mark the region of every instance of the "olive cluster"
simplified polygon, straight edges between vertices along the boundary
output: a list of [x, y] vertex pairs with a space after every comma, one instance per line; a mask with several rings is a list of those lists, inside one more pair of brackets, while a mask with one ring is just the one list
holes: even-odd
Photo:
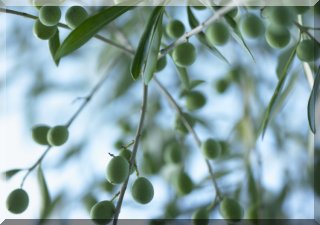
[[68, 139], [69, 135], [68, 127], [64, 125], [59, 125], [52, 127], [51, 127], [47, 125], [37, 125], [32, 128], [32, 134], [33, 140], [37, 143], [41, 145], [60, 146], [66, 143]]
[[[39, 17], [35, 22], [33, 28], [33, 32], [36, 37], [42, 40], [47, 40], [54, 36], [57, 31], [57, 26], [61, 18], [62, 14], [61, 10], [59, 6], [51, 6], [47, 5], [41, 6], [36, 6], [39, 11]], [[72, 29], [76, 28], [79, 25], [88, 17], [88, 13], [83, 7], [79, 6], [71, 6], [67, 11], [65, 15], [65, 20], [68, 26]]]
[[[134, 169], [129, 170], [130, 168], [130, 161], [132, 153], [129, 149], [124, 148], [120, 152], [118, 156], [114, 156], [110, 161], [107, 166], [106, 171], [106, 177], [108, 181], [112, 184], [120, 184], [126, 181]], [[141, 204], [147, 204], [153, 199], [154, 193], [153, 185], [147, 178], [143, 177], [138, 177], [134, 182], [131, 188], [131, 192], [133, 199], [137, 202]], [[114, 203], [111, 201], [106, 200], [96, 203], [91, 209], [90, 215], [92, 220], [98, 224], [106, 224], [110, 222], [114, 216], [116, 209]]]

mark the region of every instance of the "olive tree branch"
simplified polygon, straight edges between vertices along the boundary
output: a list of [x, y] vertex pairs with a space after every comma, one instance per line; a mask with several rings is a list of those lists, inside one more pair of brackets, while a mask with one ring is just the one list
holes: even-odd
[[[130, 160], [129, 172], [130, 171], [134, 165], [136, 155], [138, 148], [141, 135], [147, 107], [148, 87], [149, 86], [145, 85], [143, 87], [143, 102], [142, 102], [140, 118], [138, 127], [136, 133], [134, 144]], [[127, 178], [123, 184], [120, 193], [119, 198], [117, 202], [115, 215], [114, 216], [113, 225], [117, 225], [118, 219], [120, 213], [123, 200], [128, 184], [130, 177], [130, 172]]]
[[[157, 85], [161, 92], [166, 98], [171, 105], [176, 111], [179, 114], [184, 125], [187, 129], [192, 135], [199, 149], [201, 148], [201, 141], [199, 137], [193, 128], [185, 117], [183, 112], [181, 108], [168, 91], [155, 76], [153, 79]], [[220, 198], [218, 199], [222, 199], [222, 195], [220, 190], [218, 186], [214, 175], [213, 170], [209, 161], [210, 160], [208, 160], [204, 158], [213, 184], [216, 192], [216, 195]]]
[[[117, 48], [122, 50], [126, 53], [132, 55], [136, 53], [131, 49], [127, 48], [127, 47], [122, 45], [115, 42], [114, 41], [102, 36], [103, 35], [96, 34], [94, 37], [97, 39], [109, 44], [112, 46], [117, 47]], [[10, 14], [16, 15], [31, 19], [36, 20], [38, 19], [38, 17], [27, 13], [9, 9], [5, 8], [0, 8], [0, 12]], [[66, 29], [70, 29], [66, 24], [62, 23], [58, 23], [57, 26]]]
[[[65, 125], [67, 127], [69, 127], [79, 115], [91, 100], [92, 98], [100, 88], [108, 76], [110, 74], [106, 73], [103, 77], [93, 88], [87, 97], [85, 97], [83, 102], [78, 109], [71, 117]], [[43, 160], [48, 153], [52, 148], [54, 146], [48, 146], [46, 150], [44, 152], [39, 158], [32, 166], [28, 168], [26, 173], [21, 182], [20, 187], [22, 188], [25, 182], [25, 181], [30, 174]]]

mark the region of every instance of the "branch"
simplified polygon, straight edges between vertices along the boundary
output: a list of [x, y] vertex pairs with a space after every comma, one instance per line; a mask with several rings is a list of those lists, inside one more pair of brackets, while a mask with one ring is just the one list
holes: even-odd
[[[135, 53], [133, 50], [129, 49], [126, 47], [111, 40], [102, 36], [102, 35], [97, 34], [93, 37], [95, 38], [111, 45], [112, 46], [117, 47], [117, 48], [122, 50], [126, 53], [130, 55], [134, 55]], [[0, 12], [10, 14], [16, 15], [27, 18], [35, 20], [39, 19], [38, 18], [38, 17], [27, 13], [9, 9], [4, 8], [0, 8]], [[57, 26], [66, 29], [70, 29], [66, 24], [62, 23], [58, 23]]]
[[188, 32], [187, 32], [182, 36], [175, 41], [170, 44], [165, 48], [160, 50], [160, 57], [162, 57], [169, 53], [172, 50], [179, 45], [184, 43], [187, 42], [190, 37], [197, 34], [201, 32], [207, 27], [214, 22], [215, 22], [221, 18], [223, 16], [230, 11], [236, 7], [234, 6], [225, 6], [220, 9], [214, 14], [202, 23]]
[[[144, 121], [147, 106], [148, 86], [144, 84], [143, 89], [143, 102], [142, 102], [140, 118], [138, 127], [136, 133], [134, 144], [130, 161], [129, 172], [132, 168], [134, 164], [136, 155], [138, 148]], [[116, 208], [116, 211], [114, 216], [113, 225], [117, 225], [118, 219], [120, 213], [123, 200], [127, 187], [130, 176], [130, 173], [122, 186]]]
[[[91, 100], [92, 98], [95, 94], [100, 88], [108, 76], [110, 74], [106, 73], [102, 79], [96, 84], [90, 93], [85, 99], [84, 97], [84, 102], [82, 103], [78, 109], [65, 125], [67, 127], [69, 127], [83, 110]], [[48, 146], [44, 153], [40, 156], [40, 157], [32, 166], [27, 169], [27, 172], [23, 178], [21, 183], [20, 186], [22, 188], [24, 184], [26, 179], [35, 168], [40, 164], [47, 154], [52, 148], [54, 146]]]
[[[160, 82], [155, 76], [153, 79], [159, 88], [162, 93], [166, 98], [171, 105], [176, 111], [180, 116], [183, 123], [187, 129], [192, 135], [199, 149], [201, 148], [201, 141], [197, 134], [193, 128], [185, 117], [183, 112], [182, 110], [177, 103], [173, 98], [169, 92], [167, 90]], [[204, 158], [214, 187], [217, 195], [220, 198], [218, 199], [222, 199], [222, 195], [220, 190], [218, 186], [209, 160], [208, 160]]]

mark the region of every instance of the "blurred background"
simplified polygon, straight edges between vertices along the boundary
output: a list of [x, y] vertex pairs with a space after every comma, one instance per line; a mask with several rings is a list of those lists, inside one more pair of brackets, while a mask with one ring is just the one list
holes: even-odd
[[[51, 57], [47, 42], [35, 38], [32, 32], [34, 20], [15, 15], [0, 13], [1, 52], [0, 65], [1, 76], [0, 153], [1, 171], [30, 167], [46, 149], [32, 141], [31, 128], [36, 124], [47, 124], [52, 126], [66, 123], [76, 111], [85, 97], [104, 75], [109, 76], [92, 100], [70, 127], [70, 137], [66, 145], [53, 148], [42, 162], [42, 166], [52, 199], [56, 204], [50, 212], [49, 218], [89, 219], [89, 211], [94, 202], [112, 198], [121, 186], [111, 186], [106, 182], [105, 173], [106, 166], [111, 157], [108, 153], [118, 155], [121, 144], [128, 144], [133, 140], [138, 123], [142, 98], [142, 80], [133, 81], [129, 72], [131, 56], [94, 38], [74, 53], [62, 59], [58, 68]], [[214, 55], [194, 37], [189, 40], [197, 47], [197, 61], [187, 71], [189, 79], [198, 84], [194, 89], [203, 93], [208, 101], [204, 108], [188, 114], [195, 120], [195, 129], [202, 140], [211, 137], [224, 141], [222, 156], [211, 162], [220, 189], [226, 195], [237, 199], [246, 210], [253, 206], [259, 197], [262, 204], [262, 218], [311, 219], [315, 217], [314, 203], [320, 199], [315, 193], [313, 182], [314, 154], [314, 139], [308, 128], [307, 105], [311, 89], [305, 76], [302, 64], [296, 57], [291, 67], [284, 91], [263, 139], [256, 136], [265, 111], [277, 84], [280, 71], [283, 67], [284, 55], [297, 41], [298, 31], [294, 25], [291, 29], [291, 42], [285, 49], [275, 50], [268, 46], [264, 37], [254, 40], [245, 40], [255, 60], [233, 37], [225, 46], [218, 48], [229, 62], [229, 64]], [[190, 218], [193, 210], [211, 203], [215, 195], [203, 157], [190, 134], [178, 132], [176, 123], [177, 114], [152, 80], [149, 86], [149, 96], [146, 120], [137, 158], [137, 165], [141, 175], [149, 178], [154, 185], [155, 193], [153, 201], [145, 206], [134, 202], [130, 193], [130, 188], [135, 173], [131, 178], [119, 218]], [[101, 31], [102, 35], [125, 45], [137, 46], [151, 11], [151, 7], [138, 7], [122, 16]], [[21, 171], [9, 179], [2, 179], [0, 197], [1, 201], [1, 218], [39, 218], [43, 201], [35, 170], [28, 178], [24, 186], [30, 197], [30, 205], [22, 215], [13, 215], [5, 209], [5, 199], [12, 190], [18, 188], [25, 171]], [[167, 55], [167, 67], [156, 75], [185, 111], [184, 84], [171, 58]], [[172, 179], [176, 170], [183, 167], [196, 186], [191, 194], [182, 196], [177, 195]], [[185, 161], [178, 166], [165, 162], [164, 153], [170, 142], [179, 142]], [[181, 20], [186, 25], [186, 30], [190, 30], [186, 7], [167, 7], [164, 24], [173, 18]], [[303, 17], [305, 24], [311, 27], [320, 18], [311, 8]], [[212, 10], [192, 10], [200, 22], [212, 15]], [[10, 7], [10, 9], [37, 15], [38, 11], [32, 7]], [[248, 10], [258, 15], [261, 9], [240, 7], [236, 19]], [[211, 218], [222, 218], [216, 207], [211, 214]], [[162, 40], [164, 46], [174, 41], [165, 35]], [[62, 40], [69, 34], [70, 30], [60, 29]], [[101, 8], [88, 6], [87, 11], [92, 14]], [[319, 31], [313, 35], [319, 37]]]

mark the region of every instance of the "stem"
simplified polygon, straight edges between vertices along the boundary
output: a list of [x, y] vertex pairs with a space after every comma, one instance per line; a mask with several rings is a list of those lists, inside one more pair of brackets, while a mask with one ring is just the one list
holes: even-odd
[[[69, 127], [83, 110], [91, 100], [92, 98], [95, 94], [100, 88], [108, 76], [108, 74], [105, 74], [103, 78], [96, 84], [90, 93], [85, 99], [84, 101], [75, 113], [69, 120], [66, 124], [66, 125], [64, 126]], [[54, 146], [48, 146], [44, 153], [40, 156], [40, 157], [31, 167], [27, 169], [27, 172], [23, 178], [21, 183], [20, 186], [22, 188], [25, 182], [25, 181], [32, 171], [40, 164], [47, 154], [52, 148]]]
[[[181, 119], [183, 123], [187, 129], [192, 135], [199, 149], [201, 148], [201, 141], [199, 137], [193, 128], [185, 117], [183, 112], [182, 110], [177, 103], [173, 98], [169, 92], [167, 90], [160, 82], [156, 77], [153, 78], [160, 90], [167, 99], [168, 101], [171, 105], [177, 112], [181, 117]], [[216, 192], [216, 195], [220, 198], [218, 199], [222, 199], [222, 195], [220, 190], [218, 186], [209, 160], [208, 160], [204, 158], [214, 187]]]
[[[102, 35], [96, 34], [94, 37], [97, 39], [109, 44], [122, 50], [128, 54], [131, 55], [136, 53], [132, 50], [107, 38], [103, 37]], [[31, 19], [36, 20], [38, 19], [38, 17], [24, 12], [21, 12], [14, 10], [4, 8], [0, 8], [0, 12], [10, 14], [16, 15]], [[70, 29], [66, 24], [62, 23], [58, 23], [57, 26], [66, 29]]]
[[299, 22], [300, 22], [301, 23], [296, 22], [294, 20], [294, 24], [297, 26], [301, 33], [305, 33], [307, 35], [318, 44], [320, 45], [319, 41], [315, 38], [314, 37], [314, 36], [307, 30], [311, 28], [305, 27], [303, 25], [299, 24], [302, 23], [302, 18], [300, 14], [298, 17]]
[[[143, 87], [143, 102], [142, 102], [140, 118], [138, 127], [136, 133], [132, 154], [130, 159], [130, 163], [129, 170], [130, 172], [134, 164], [136, 155], [138, 148], [144, 121], [146, 112], [147, 105], [148, 87], [149, 86], [145, 85]], [[127, 187], [130, 176], [130, 173], [122, 186], [116, 208], [116, 211], [114, 216], [113, 225], [117, 225], [118, 219], [120, 213], [123, 200]]]

